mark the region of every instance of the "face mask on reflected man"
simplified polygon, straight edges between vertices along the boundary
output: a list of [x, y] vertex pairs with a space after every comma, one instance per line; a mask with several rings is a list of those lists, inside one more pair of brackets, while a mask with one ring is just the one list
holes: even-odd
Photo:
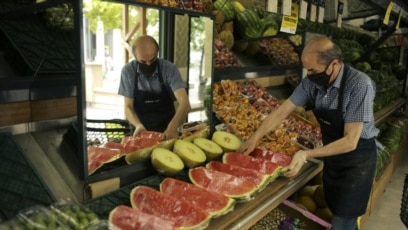
[[324, 71], [320, 72], [321, 73], [311, 74], [307, 75], [308, 78], [313, 82], [319, 85], [323, 86], [327, 86], [329, 82], [331, 75], [332, 74], [334, 70], [333, 70], [331, 74], [327, 74], [326, 72], [330, 64], [330, 62], [326, 67]]
[[150, 77], [154, 72], [156, 68], [158, 63], [158, 59], [157, 59], [149, 65], [139, 62], [138, 63], [139, 67], [139, 71], [144, 75]]

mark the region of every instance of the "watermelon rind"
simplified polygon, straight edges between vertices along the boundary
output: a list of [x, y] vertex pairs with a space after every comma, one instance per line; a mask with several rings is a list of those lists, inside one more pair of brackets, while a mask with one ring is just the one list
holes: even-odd
[[[181, 204], [183, 204], [194, 208], [195, 212], [205, 214], [206, 218], [202, 220], [198, 223], [194, 225], [188, 226], [178, 226], [177, 221], [178, 220], [174, 220], [176, 224], [176, 230], [199, 230], [207, 228], [211, 219], [211, 216], [198, 207], [195, 206], [187, 202], [181, 200], [175, 197], [170, 196], [150, 187], [144, 185], [140, 185], [133, 188], [130, 193], [130, 199], [132, 208], [138, 209], [145, 213], [145, 211], [139, 207], [138, 203], [135, 202], [133, 198], [139, 192], [145, 196], [146, 196], [150, 193], [155, 193], [156, 199], [149, 199], [153, 203], [148, 204], [149, 207], [156, 209], [153, 211], [160, 213], [158, 216], [162, 215], [166, 219], [171, 220], [170, 214], [166, 210], [162, 208], [164, 200], [166, 203], [172, 202], [172, 204], [177, 204], [180, 208]], [[159, 197], [163, 199], [157, 199], [157, 196], [161, 196]], [[142, 202], [146, 202], [145, 198]], [[180, 217], [174, 217], [179, 219]], [[150, 214], [157, 215], [152, 213]]]
[[[206, 189], [213, 191], [218, 192], [236, 200], [236, 202], [243, 202], [251, 200], [254, 198], [254, 194], [258, 192], [258, 188], [255, 183], [251, 182], [254, 186], [254, 188], [243, 193], [239, 194], [230, 194], [214, 190], [211, 190], [213, 189], [206, 186], [212, 186], [208, 184], [207, 185], [203, 185], [199, 180], [200, 179], [195, 177], [194, 172], [197, 170], [204, 170], [206, 175], [211, 175], [209, 176], [214, 177], [213, 172], [216, 172], [218, 176], [219, 174], [221, 179], [222, 178], [232, 178], [236, 181], [244, 180], [246, 179], [239, 178], [226, 173], [221, 172], [214, 170], [212, 170], [202, 166], [194, 168], [193, 168], [189, 170], [188, 174], [189, 174], [190, 181], [197, 186]], [[220, 182], [216, 179], [215, 179], [211, 182], [218, 183]], [[223, 183], [224, 185], [227, 183]]]
[[[233, 169], [237, 168], [237, 170], [230, 171], [224, 170], [220, 170], [220, 168], [215, 168], [211, 166], [214, 164], [219, 164], [217, 163], [223, 164], [225, 163], [215, 161], [211, 161], [206, 164], [207, 169], [208, 168], [209, 168], [226, 173], [230, 174], [231, 175], [246, 179], [252, 179], [250, 178], [246, 178], [245, 175], [241, 175], [237, 174], [240, 172], [238, 170], [240, 169], [244, 171], [247, 170], [252, 171], [252, 169], [247, 169], [239, 166], [231, 165], [228, 166], [233, 168]], [[262, 178], [260, 182], [256, 182], [255, 184], [256, 184], [258, 188], [258, 192], [259, 192], [268, 185], [271, 180], [271, 176], [266, 174], [260, 173], [261, 176], [262, 174]], [[227, 165], [229, 164], [224, 164]]]
[[[213, 192], [197, 186], [193, 184], [175, 179], [173, 178], [165, 178], [160, 184], [160, 191], [165, 193], [169, 194], [165, 192], [166, 189], [165, 186], [169, 186], [168, 183], [175, 183], [177, 184], [173, 186], [183, 187], [182, 188], [184, 192], [177, 195], [183, 198], [183, 200], [188, 201], [194, 204], [196, 204], [197, 203], [192, 200], [188, 200], [190, 199], [194, 199], [194, 197], [197, 194], [190, 190], [191, 188], [199, 190], [202, 192], [209, 193], [209, 194], [217, 199], [221, 196], [226, 197], [227, 201], [223, 207], [216, 210], [209, 211], [204, 208], [203, 209], [209, 212], [209, 214], [212, 218], [216, 218], [225, 214], [233, 210], [235, 204], [235, 200], [231, 198], [221, 194]], [[212, 195], [215, 193], [217, 195]], [[191, 194], [191, 196], [188, 195]]]

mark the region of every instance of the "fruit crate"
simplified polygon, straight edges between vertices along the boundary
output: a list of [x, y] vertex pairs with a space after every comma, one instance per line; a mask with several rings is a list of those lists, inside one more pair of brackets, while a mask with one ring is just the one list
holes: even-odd
[[8, 220], [12, 218], [21, 210], [36, 205], [49, 205], [56, 200], [41, 178], [30, 163], [25, 157], [21, 148], [14, 140], [10, 133], [0, 133], [0, 213], [0, 222]]
[[[105, 120], [100, 120], [86, 119], [86, 136], [88, 145], [92, 144], [97, 145], [103, 144], [109, 141], [112, 141], [120, 143], [123, 137], [132, 134], [132, 128], [126, 120], [119, 119]], [[65, 135], [73, 146], [78, 150], [77, 141], [78, 131], [79, 133], [77, 121], [74, 121], [69, 128]]]
[[[166, 177], [160, 174], [156, 174], [151, 176], [150, 176], [121, 188], [120, 189], [99, 197], [92, 199], [84, 201], [81, 204], [96, 213], [100, 219], [108, 219], [109, 215], [109, 212], [119, 205], [131, 206], [130, 197], [131, 190], [137, 186], [143, 185], [151, 187], [159, 191], [160, 184]], [[173, 177], [176, 179], [178, 179], [183, 181], [190, 182], [187, 171], [183, 171]]]

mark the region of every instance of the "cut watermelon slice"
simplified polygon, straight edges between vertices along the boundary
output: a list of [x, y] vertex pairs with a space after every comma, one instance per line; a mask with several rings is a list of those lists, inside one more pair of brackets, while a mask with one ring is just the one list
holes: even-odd
[[224, 163], [216, 161], [211, 161], [205, 166], [208, 168], [213, 169], [217, 171], [223, 172], [234, 176], [252, 181], [257, 185], [258, 189], [258, 191], [262, 189], [267, 185], [269, 181], [270, 175], [264, 174], [256, 170], [252, 169], [245, 168], [238, 166]]
[[256, 158], [248, 155], [245, 155], [241, 153], [234, 152], [230, 152], [224, 154], [222, 159], [223, 163], [234, 165], [255, 170], [262, 173], [267, 174], [271, 176], [271, 180], [275, 179], [280, 175], [282, 167], [277, 164], [260, 158]]
[[160, 187], [160, 191], [164, 193], [172, 196], [177, 197], [183, 200], [201, 208], [208, 213], [213, 217], [217, 217], [222, 215], [232, 210], [234, 206], [235, 200], [220, 193], [215, 192], [204, 189], [190, 183], [171, 178], [166, 178], [161, 182]]
[[109, 213], [109, 222], [122, 230], [148, 229], [155, 230], [172, 230], [176, 229], [173, 221], [163, 219], [153, 215], [145, 213], [139, 210], [134, 209], [130, 207], [122, 205], [120, 205], [115, 208]]
[[261, 158], [270, 161], [279, 165], [283, 167], [288, 167], [292, 160], [292, 157], [288, 155], [283, 153], [275, 152], [269, 150], [265, 150], [257, 148], [258, 149], [253, 150], [249, 155], [254, 157], [257, 158]]
[[88, 157], [88, 175], [92, 174], [105, 163], [111, 162], [120, 158], [121, 156], [121, 150], [119, 149], [112, 149], [103, 147], [99, 147], [89, 146], [87, 151]]
[[137, 137], [142, 138], [146, 138], [160, 140], [162, 136], [162, 133], [160, 132], [152, 131], [148, 131], [147, 130], [140, 132], [137, 136]]
[[200, 166], [189, 170], [189, 177], [193, 184], [205, 189], [223, 194], [226, 196], [239, 200], [245, 201], [253, 198], [252, 194], [253, 195], [258, 189], [255, 183], [249, 180], [241, 178], [222, 172]]
[[176, 229], [201, 229], [207, 227], [210, 220], [210, 215], [200, 208], [190, 203], [183, 201], [180, 199], [163, 193], [147, 186], [140, 185], [132, 189], [130, 197], [132, 207], [146, 213], [154, 215], [164, 219], [174, 221]]

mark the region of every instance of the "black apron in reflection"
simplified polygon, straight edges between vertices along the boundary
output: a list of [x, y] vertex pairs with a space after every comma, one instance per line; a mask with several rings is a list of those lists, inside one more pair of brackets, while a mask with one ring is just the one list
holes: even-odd
[[138, 79], [140, 75], [138, 71], [137, 64], [136, 66], [135, 88], [134, 93], [134, 108], [137, 115], [139, 119], [147, 130], [151, 131], [164, 132], [175, 113], [174, 100], [173, 94], [169, 88], [165, 84], [161, 73], [160, 66], [159, 62], [157, 66], [158, 70], [158, 75], [161, 86], [161, 93], [157, 93], [138, 89]]
[[[324, 193], [326, 194], [326, 201], [331, 211], [336, 215], [346, 217], [356, 217], [365, 213], [372, 186], [375, 173], [376, 161], [377, 157], [376, 150], [375, 138], [367, 139], [360, 138], [356, 149], [350, 152], [333, 156], [325, 157], [323, 159], [324, 164], [323, 173]], [[349, 67], [345, 65], [341, 84], [338, 97], [338, 108], [334, 109], [320, 110], [315, 108], [315, 103], [313, 103], [313, 111], [316, 117], [319, 122], [322, 134], [323, 144], [326, 145], [343, 137], [344, 135], [343, 102], [345, 84]], [[314, 95], [317, 96], [317, 88]]]

